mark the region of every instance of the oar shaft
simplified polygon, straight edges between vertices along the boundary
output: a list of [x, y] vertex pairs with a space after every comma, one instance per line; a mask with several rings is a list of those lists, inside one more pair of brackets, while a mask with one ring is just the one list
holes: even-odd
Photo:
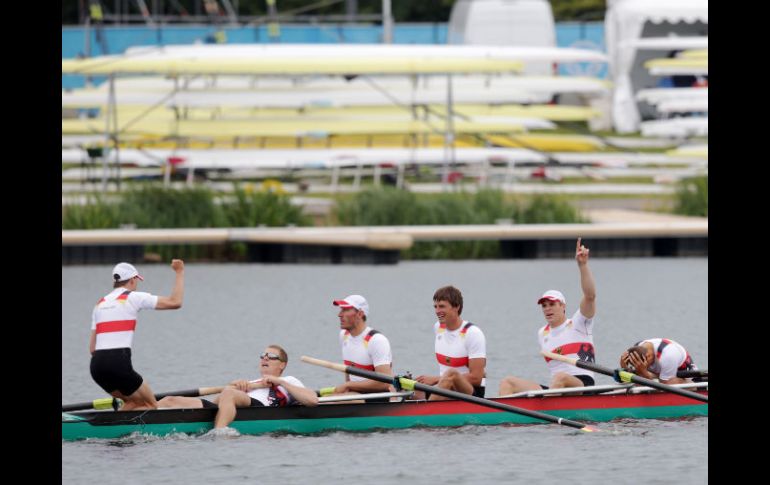
[[66, 405], [62, 405], [62, 412], [66, 412], [87, 409], [107, 409], [111, 408], [116, 409], [121, 405], [121, 401], [115, 398], [109, 397], [111, 398], [100, 398], [92, 401], [70, 404]]
[[185, 390], [173, 391], [166, 392], [155, 394], [156, 401], [165, 397], [170, 396], [195, 397], [202, 396], [219, 393], [224, 390], [225, 386], [217, 386], [215, 387], [204, 387]]
[[[627, 371], [621, 370], [618, 373], [623, 382], [632, 382], [679, 395], [704, 402], [708, 402], [708, 397], [694, 392], [664, 384], [648, 379], [642, 377]], [[593, 371], [613, 377], [615, 376], [615, 371], [606, 367], [553, 353], [543, 351], [542, 354], [552, 359], [568, 363], [577, 367]]]
[[704, 370], [697, 369], [699, 370], [685, 370], [677, 372], [677, 377], [682, 378], [686, 378], [699, 377], [708, 378], [708, 369], [702, 369]]
[[[490, 400], [438, 387], [426, 385], [400, 376], [399, 381], [402, 388], [409, 390], [415, 389], [447, 397], [474, 403], [484, 406], [527, 416], [538, 419], [579, 429], [586, 428], [585, 424], [567, 419], [557, 417], [526, 409], [516, 407]], [[317, 365], [382, 382], [393, 383], [393, 377], [361, 369], [351, 366], [347, 366], [309, 357], [302, 356], [301, 361]]]
[[[196, 397], [219, 393], [223, 391], [226, 386], [217, 386], [213, 387], [204, 387], [192, 389], [172, 391], [154, 394], [156, 401], [168, 396]], [[108, 409], [111, 407], [115, 408], [118, 407], [114, 404], [115, 398], [102, 398], [91, 401], [71, 404], [66, 405], [62, 405], [62, 412], [90, 409]]]

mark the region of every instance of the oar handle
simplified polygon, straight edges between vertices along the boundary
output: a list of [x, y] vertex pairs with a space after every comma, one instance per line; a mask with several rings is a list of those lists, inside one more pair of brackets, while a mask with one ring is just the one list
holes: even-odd
[[556, 360], [580, 367], [578, 359], [567, 357], [563, 355], [547, 351], [541, 351], [541, 354], [553, 360]]
[[677, 377], [684, 378], [691, 378], [695, 377], [708, 378], [708, 369], [702, 369], [704, 370], [697, 369], [699, 370], [681, 370], [677, 372]]
[[342, 372], [346, 372], [346, 366], [342, 364], [332, 362], [306, 356], [302, 356], [301, 361], [311, 364], [335, 370]]

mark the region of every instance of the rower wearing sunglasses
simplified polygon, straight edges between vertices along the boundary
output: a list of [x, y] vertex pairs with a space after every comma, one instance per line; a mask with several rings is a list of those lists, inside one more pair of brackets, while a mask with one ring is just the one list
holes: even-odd
[[199, 408], [218, 407], [219, 409], [215, 418], [215, 429], [226, 428], [235, 418], [237, 408], [246, 407], [273, 407], [286, 406], [296, 402], [308, 406], [315, 406], [319, 403], [315, 391], [305, 387], [300, 380], [292, 376], [281, 376], [288, 363], [288, 356], [285, 350], [277, 345], [269, 345], [259, 357], [261, 378], [254, 380], [234, 380], [225, 388], [219, 396], [210, 401], [198, 398], [175, 396], [168, 396], [158, 401], [158, 408]]

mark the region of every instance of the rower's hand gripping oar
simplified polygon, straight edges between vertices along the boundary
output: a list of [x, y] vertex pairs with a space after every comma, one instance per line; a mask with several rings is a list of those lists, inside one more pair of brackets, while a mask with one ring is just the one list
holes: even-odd
[[[98, 410], [111, 408], [117, 411], [123, 404], [122, 400], [112, 397], [107, 398], [102, 398], [91, 401], [71, 404], [66, 405], [62, 405], [62, 412], [66, 412], [80, 410], [94, 409]], [[183, 390], [166, 392], [155, 394], [155, 399], [159, 400], [167, 396], [171, 396], [196, 397], [219, 393], [223, 391], [226, 386], [217, 386], [215, 387], [205, 387]]]
[[617, 382], [622, 383], [632, 382], [661, 390], [704, 402], [708, 402], [708, 397], [691, 391], [664, 384], [653, 380], [647, 379], [630, 372], [620, 369], [610, 369], [593, 363], [587, 362], [546, 351], [540, 351], [543, 355], [551, 359], [567, 363], [577, 367], [593, 371], [613, 377]]
[[473, 403], [538, 419], [579, 429], [586, 432], [601, 431], [597, 428], [575, 421], [509, 405], [486, 399], [420, 383], [414, 380], [400, 376], [391, 376], [327, 361], [302, 355], [301, 360], [307, 363], [386, 383], [392, 383], [394, 387], [410, 391], [419, 390], [455, 399]]

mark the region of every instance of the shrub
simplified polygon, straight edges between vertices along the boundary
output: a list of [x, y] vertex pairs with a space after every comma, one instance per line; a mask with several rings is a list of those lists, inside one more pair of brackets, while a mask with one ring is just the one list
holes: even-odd
[[679, 182], [676, 194], [674, 212], [678, 214], [694, 216], [708, 217], [708, 176], [701, 176], [699, 177], [687, 178]]

